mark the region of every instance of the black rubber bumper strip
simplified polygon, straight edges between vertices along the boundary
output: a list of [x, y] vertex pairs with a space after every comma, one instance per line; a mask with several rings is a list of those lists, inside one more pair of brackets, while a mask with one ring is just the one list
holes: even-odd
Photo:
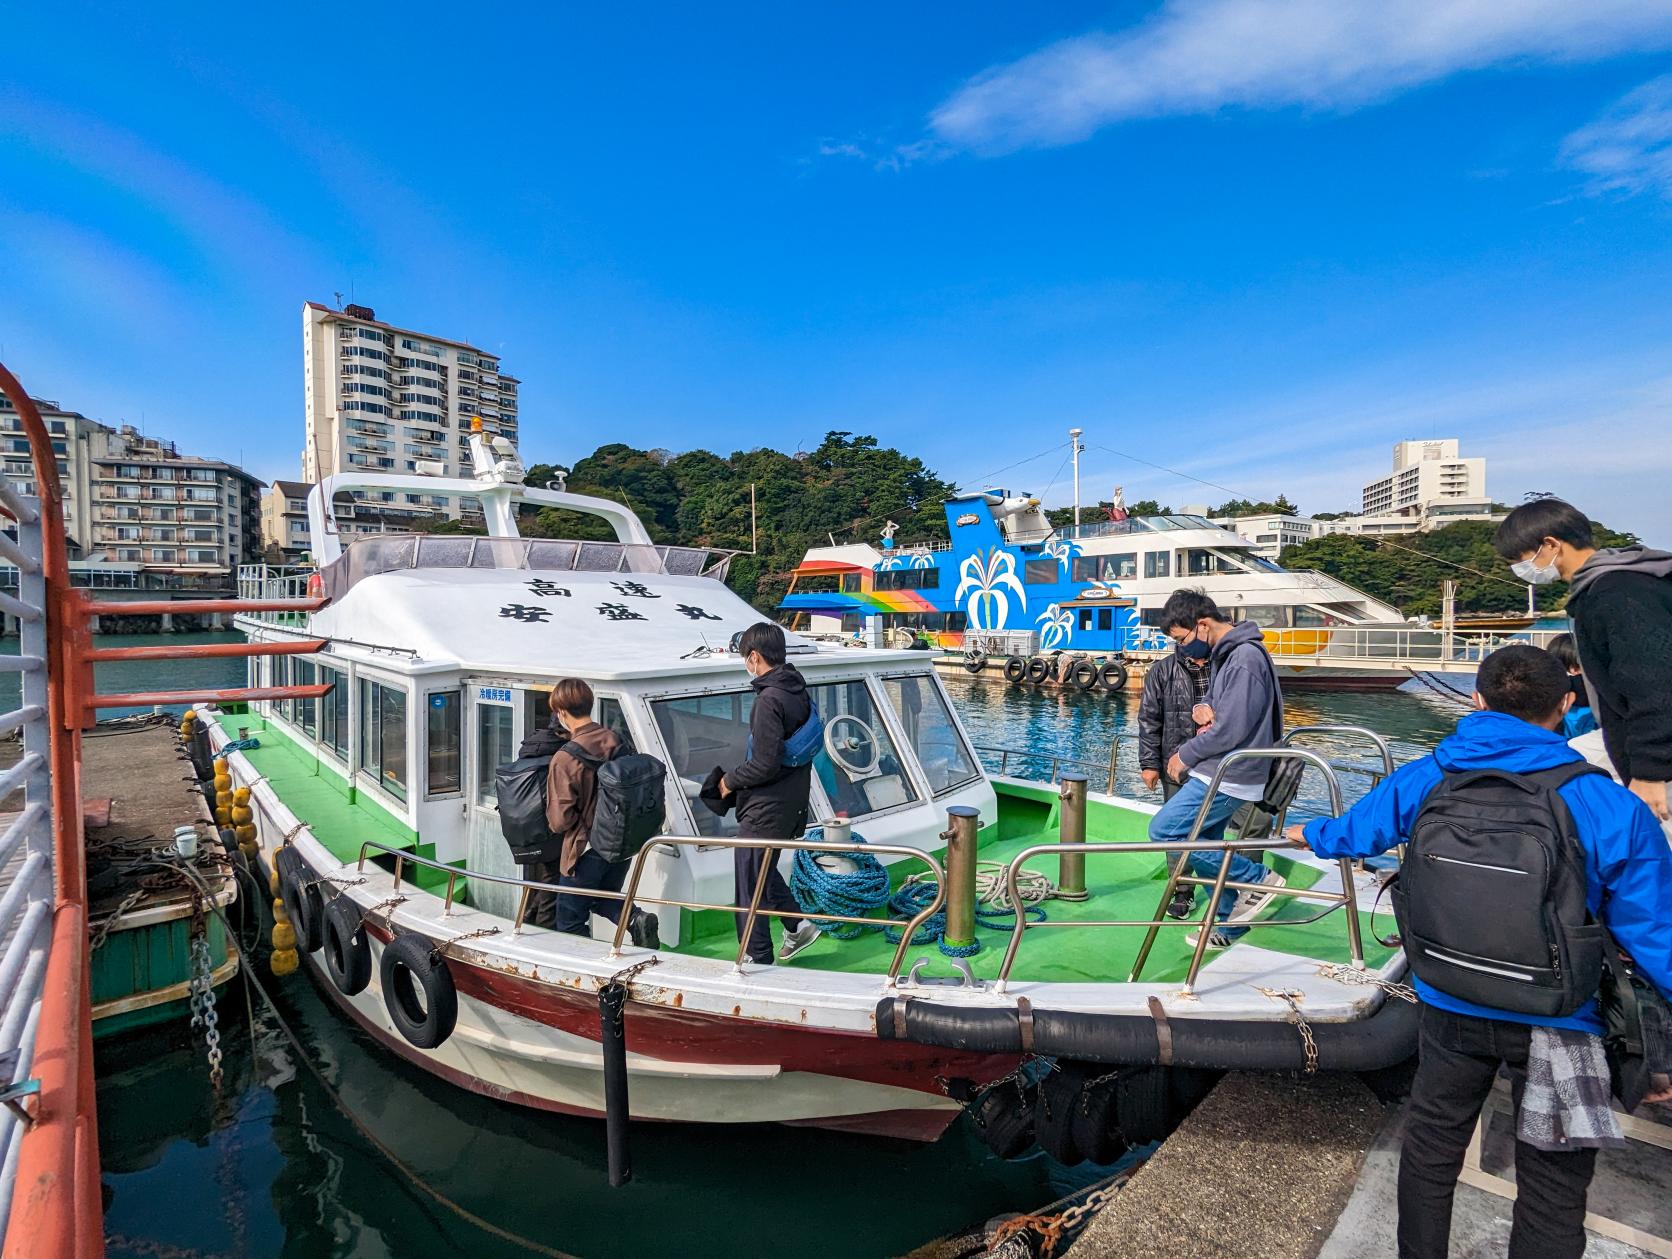
[[[1281, 1070], [1306, 1068], [1306, 1047], [1297, 1026], [1285, 1018], [1253, 1021], [1168, 1016], [1170, 1054], [1164, 1052], [1156, 1021], [1150, 1016], [1112, 1015], [1031, 1007], [1032, 1044], [1028, 1047], [1017, 1008], [963, 1008], [913, 997], [887, 997], [876, 1007], [878, 1036], [976, 1053], [1028, 1053], [1115, 1065], [1169, 1065], [1218, 1069]], [[1418, 1004], [1390, 996], [1367, 1018], [1346, 1022], [1311, 1022], [1309, 1026], [1317, 1046], [1317, 1070], [1352, 1072], [1375, 1070], [1405, 1061], [1417, 1051]]]

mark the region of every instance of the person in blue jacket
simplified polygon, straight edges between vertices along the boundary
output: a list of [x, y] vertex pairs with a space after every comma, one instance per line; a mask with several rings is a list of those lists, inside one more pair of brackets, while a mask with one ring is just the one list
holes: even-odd
[[[1400, 1257], [1406, 1259], [1447, 1255], [1454, 1189], [1474, 1126], [1500, 1067], [1508, 1068], [1518, 1111], [1532, 1025], [1601, 1034], [1603, 1027], [1595, 997], [1570, 1016], [1544, 1018], [1499, 1010], [1454, 997], [1413, 976], [1422, 1007], [1417, 1070], [1407, 1111], [1398, 1187]], [[1405, 841], [1425, 800], [1447, 773], [1493, 768], [1526, 774], [1581, 759], [1559, 732], [1573, 697], [1565, 670], [1549, 653], [1525, 644], [1502, 647], [1481, 663], [1472, 713], [1428, 756], [1398, 769], [1342, 816], [1288, 827], [1284, 836], [1327, 858], [1362, 858], [1382, 853]], [[1588, 907], [1662, 995], [1672, 995], [1672, 851], [1651, 811], [1640, 799], [1604, 775], [1575, 777], [1560, 788], [1584, 851]], [[1580, 1256], [1585, 1248], [1584, 1213], [1596, 1149], [1547, 1152], [1518, 1141], [1515, 1158], [1518, 1184], [1509, 1256]], [[1665, 1077], [1658, 1077], [1650, 1100], [1672, 1099]]]
[[1544, 648], [1564, 667], [1574, 697], [1564, 717], [1562, 735], [1569, 740], [1598, 729], [1599, 725], [1590, 703], [1574, 638], [1571, 633], [1561, 633], [1554, 636]]

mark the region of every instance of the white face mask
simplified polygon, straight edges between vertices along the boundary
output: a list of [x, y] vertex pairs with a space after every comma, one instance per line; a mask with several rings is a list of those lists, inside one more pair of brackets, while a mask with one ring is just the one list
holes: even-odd
[[1537, 562], [1539, 553], [1543, 550], [1542, 545], [1539, 550], [1526, 559], [1511, 564], [1512, 573], [1520, 580], [1535, 585], [1545, 584], [1558, 580], [1560, 575], [1552, 557], [1552, 562], [1547, 566], [1540, 566]]

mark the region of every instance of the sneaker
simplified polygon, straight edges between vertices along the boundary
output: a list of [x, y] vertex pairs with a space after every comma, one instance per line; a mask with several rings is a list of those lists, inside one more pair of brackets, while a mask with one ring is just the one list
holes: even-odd
[[[1233, 923], [1251, 920], [1273, 900], [1273, 891], [1242, 891], [1238, 896], [1230, 913], [1224, 921]], [[1285, 880], [1275, 871], [1268, 871], [1260, 882], [1264, 888], [1274, 889], [1286, 887]]]
[[[1215, 927], [1210, 933], [1208, 945], [1213, 949], [1223, 949], [1231, 947], [1237, 937], [1228, 933], [1222, 928]], [[1194, 949], [1197, 945], [1201, 932], [1199, 928], [1186, 936], [1186, 942]]]
[[659, 935], [659, 920], [657, 916], [634, 908], [629, 918], [628, 933], [632, 943], [637, 947], [655, 950], [661, 947]]
[[778, 962], [786, 962], [817, 940], [820, 934], [819, 930], [811, 921], [805, 920], [798, 929], [786, 932], [777, 957]]
[[1194, 891], [1187, 888], [1176, 889], [1164, 910], [1167, 917], [1180, 920], [1189, 918], [1194, 905]]

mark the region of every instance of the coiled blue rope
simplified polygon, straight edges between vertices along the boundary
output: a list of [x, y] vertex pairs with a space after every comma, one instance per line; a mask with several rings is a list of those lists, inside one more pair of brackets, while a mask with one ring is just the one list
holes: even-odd
[[259, 739], [253, 736], [248, 738], [231, 740], [224, 744], [220, 750], [220, 755], [224, 755], [232, 752], [258, 749], [261, 745]]
[[[857, 866], [852, 872], [831, 871], [820, 865], [815, 852], [799, 849], [795, 854], [789, 883], [792, 894], [821, 932], [837, 940], [851, 940], [875, 928], [817, 918], [811, 913], [818, 910], [850, 917], [863, 917], [889, 903], [890, 880], [887, 871], [875, 857], [867, 853], [852, 853], [843, 855]], [[822, 837], [822, 828], [808, 831], [808, 838]], [[863, 837], [854, 832], [852, 839], [863, 844]]]

